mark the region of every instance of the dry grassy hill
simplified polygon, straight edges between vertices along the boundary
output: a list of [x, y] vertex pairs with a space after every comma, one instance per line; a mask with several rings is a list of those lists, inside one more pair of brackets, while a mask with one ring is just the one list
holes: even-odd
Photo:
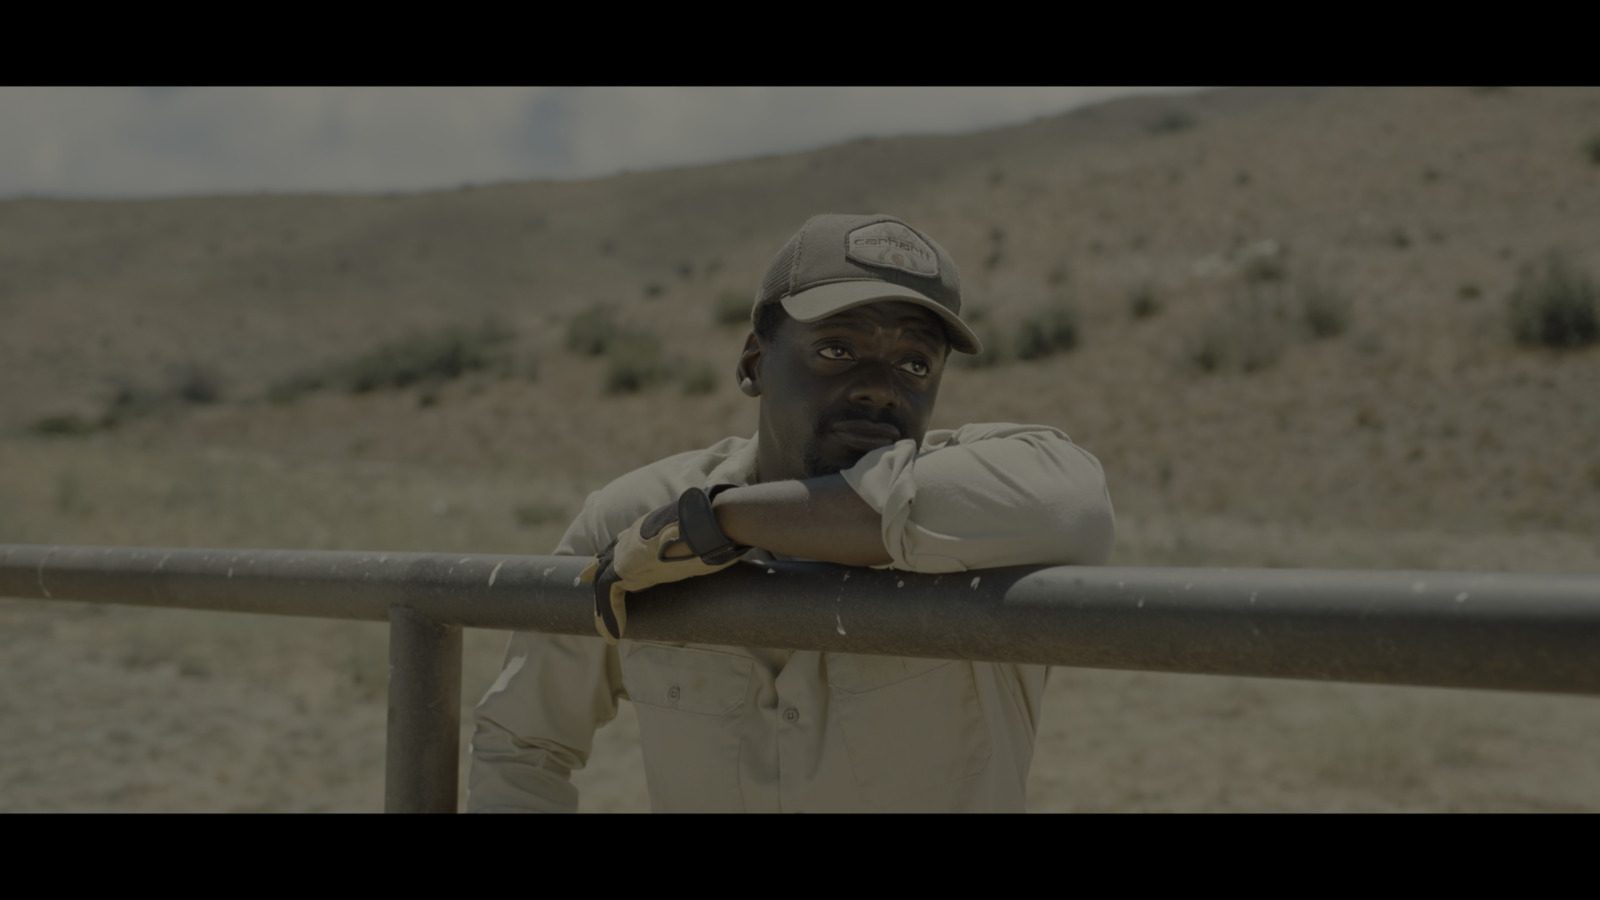
[[[1597, 89], [1230, 89], [1183, 99], [1136, 98], [986, 134], [857, 142], [811, 153], [573, 183], [526, 183], [387, 197], [258, 196], [104, 203], [33, 200], [0, 203], [0, 425], [15, 431], [52, 414], [102, 415], [120, 385], [154, 393], [183, 370], [199, 371], [223, 403], [123, 426], [142, 441], [400, 461], [517, 465], [591, 479], [752, 426], [752, 410], [727, 389], [740, 332], [711, 323], [718, 297], [748, 296], [771, 254], [808, 214], [823, 209], [893, 211], [929, 229], [962, 261], [973, 308], [1001, 346], [1023, 320], [1059, 303], [1076, 310], [1078, 349], [1031, 363], [1008, 363], [948, 379], [942, 420], [1039, 419], [1058, 424], [1108, 461], [1123, 507], [1359, 528], [1500, 527], [1593, 531], [1600, 525], [1600, 421], [1588, 399], [1600, 377], [1594, 349], [1553, 353], [1513, 343], [1505, 305], [1521, 267], [1558, 248], [1600, 273], [1600, 169], [1584, 146], [1600, 129]], [[494, 317], [516, 333], [509, 379], [458, 382], [425, 410], [409, 395], [318, 396], [281, 408], [257, 402], [274, 381], [362, 354], [394, 339]], [[676, 382], [628, 398], [604, 394], [604, 365], [561, 349], [571, 319], [600, 305], [660, 339], [671, 367], [649, 383], [698, 363], [715, 366], [711, 393], [682, 399]], [[1317, 290], [1336, 321], [1326, 340], [1306, 339], [1299, 302]], [[1151, 315], [1134, 316], [1130, 303], [1142, 292]]]
[[[1132, 98], [984, 134], [861, 141], [807, 153], [569, 183], [516, 183], [387, 196], [246, 196], [110, 202], [11, 200], [0, 211], [0, 541], [547, 552], [586, 492], [632, 466], [754, 428], [754, 404], [733, 391], [731, 369], [744, 332], [716, 317], [749, 298], [772, 253], [815, 211], [891, 211], [930, 231], [960, 262], [971, 309], [1000, 357], [947, 374], [936, 424], [994, 420], [1057, 424], [1104, 461], [1120, 518], [1116, 563], [1600, 571], [1600, 345], [1557, 349], [1514, 341], [1507, 299], [1552, 250], [1600, 279], [1600, 88], [1236, 88], [1180, 98]], [[10, 605], [12, 659], [38, 661], [28, 678], [72, 680], [49, 666], [49, 635], [115, 648], [95, 665], [149, 672], [153, 659], [210, 673], [244, 652], [238, 633], [132, 610], [68, 622]], [[1084, 681], [1074, 714], [1105, 726], [1120, 708], [1097, 689], [1206, 724], [1204, 709], [1271, 710], [1338, 696], [1350, 702], [1315, 728], [1415, 720], [1419, 693], [1299, 694], [1178, 680]], [[1428, 774], [1455, 764], [1411, 753], [1416, 741], [1502, 740], [1505, 728], [1551, 716], [1531, 700], [1519, 707], [1473, 706], [1371, 764], [1413, 773], [1350, 808], [1562, 808], [1564, 794], [1515, 780], [1488, 800]], [[1234, 808], [1192, 792], [1164, 807], [1140, 791], [1175, 761], [1155, 751], [1143, 769], [1074, 743], [1088, 775], [1051, 777], [1049, 808]], [[1184, 771], [1276, 745], [1279, 794], [1238, 801], [1246, 808], [1287, 808], [1351, 781], [1343, 761], [1310, 767], [1339, 778], [1284, 776], [1321, 749], [1253, 734], [1181, 763]], [[448, 346], [488, 364], [446, 381], [352, 393], [339, 386], [356, 362], [393, 375], [407, 360], [369, 354], [412, 336], [411, 360]], [[382, 653], [367, 632], [322, 631], [340, 659], [306, 695], [368, 704]], [[599, 308], [637, 336], [611, 355], [587, 356], [566, 347], [576, 321]], [[1579, 808], [1600, 808], [1600, 771], [1573, 764]], [[483, 638], [467, 693], [493, 674], [494, 642]], [[508, 338], [446, 337], [494, 319]], [[641, 379], [639, 391], [607, 390], [616, 366]], [[285, 636], [258, 648], [266, 672], [284, 655]], [[1038, 341], [1058, 321], [1070, 322], [1071, 341]], [[1112, 771], [1128, 778], [1126, 793], [1093, 786]], [[284, 389], [320, 372], [328, 385], [298, 393]], [[1031, 326], [1036, 358], [1018, 359]]]

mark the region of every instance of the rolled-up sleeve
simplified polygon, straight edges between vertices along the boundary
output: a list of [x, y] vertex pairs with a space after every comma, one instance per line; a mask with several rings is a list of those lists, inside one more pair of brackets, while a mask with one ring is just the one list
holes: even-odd
[[1114, 537], [1114, 516], [1103, 470], [1098, 460], [1058, 430], [1047, 426], [987, 424], [929, 433], [921, 448], [909, 439], [871, 452], [842, 474], [854, 490], [881, 515], [883, 541], [897, 569], [937, 573], [1013, 565], [1103, 565], [1109, 560]]
[[517, 632], [510, 637], [505, 668], [476, 709], [467, 809], [471, 812], [576, 812], [579, 794], [569, 778], [572, 771], [587, 764], [595, 729], [615, 716], [617, 707], [607, 675], [621, 679], [615, 672], [608, 673], [607, 645], [599, 638]]
[[[578, 805], [578, 794], [569, 774], [587, 763], [596, 729], [616, 716], [622, 682], [617, 654], [602, 638], [515, 631], [510, 638], [502, 672], [475, 709], [467, 806], [469, 812], [574, 812]], [[592, 555], [599, 535], [605, 533], [593, 495], [557, 549], [555, 555]]]

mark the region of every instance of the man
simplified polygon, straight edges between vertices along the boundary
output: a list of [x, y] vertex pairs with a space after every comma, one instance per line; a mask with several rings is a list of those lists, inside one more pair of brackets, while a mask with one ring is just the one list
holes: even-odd
[[1046, 667], [633, 641], [626, 636], [626, 608], [650, 601], [649, 586], [710, 575], [740, 559], [801, 559], [939, 573], [1008, 565], [1105, 564], [1113, 541], [1112, 509], [1099, 462], [1052, 427], [989, 424], [929, 432], [929, 423], [949, 352], [977, 353], [979, 341], [962, 319], [959, 276], [949, 255], [925, 234], [889, 215], [813, 217], [776, 256], [759, 290], [736, 374], [741, 391], [760, 400], [759, 430], [753, 439], [733, 438], [635, 470], [592, 495], [555, 552], [594, 557], [583, 578], [594, 583], [598, 637], [513, 634], [502, 674], [477, 708], [468, 809], [575, 811], [570, 772], [587, 761], [595, 729], [612, 718], [622, 697], [636, 705], [651, 806], [658, 811], [1022, 811]]

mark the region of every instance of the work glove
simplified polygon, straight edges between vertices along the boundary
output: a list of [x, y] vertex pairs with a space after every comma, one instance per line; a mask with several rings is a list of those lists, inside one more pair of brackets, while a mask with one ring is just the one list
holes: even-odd
[[[713, 573], [733, 565], [748, 547], [735, 544], [722, 535], [709, 505], [712, 496], [735, 485], [718, 485], [708, 493], [698, 488], [688, 489], [678, 500], [647, 513], [620, 534], [592, 560], [579, 576], [580, 582], [594, 584], [594, 615], [597, 632], [613, 645], [621, 638], [626, 624], [626, 601], [628, 593], [642, 591], [657, 585]], [[669, 550], [683, 551], [679, 544], [686, 545], [691, 554], [670, 558], [666, 555]]]

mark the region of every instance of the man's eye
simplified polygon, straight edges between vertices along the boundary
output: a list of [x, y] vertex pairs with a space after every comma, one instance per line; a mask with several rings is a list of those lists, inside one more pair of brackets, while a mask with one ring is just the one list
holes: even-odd
[[902, 364], [901, 368], [917, 376], [922, 377], [929, 374], [930, 368], [926, 362], [919, 360], [912, 360]]
[[850, 358], [850, 352], [841, 346], [827, 346], [819, 349], [819, 354], [828, 359], [835, 360], [845, 360]]

